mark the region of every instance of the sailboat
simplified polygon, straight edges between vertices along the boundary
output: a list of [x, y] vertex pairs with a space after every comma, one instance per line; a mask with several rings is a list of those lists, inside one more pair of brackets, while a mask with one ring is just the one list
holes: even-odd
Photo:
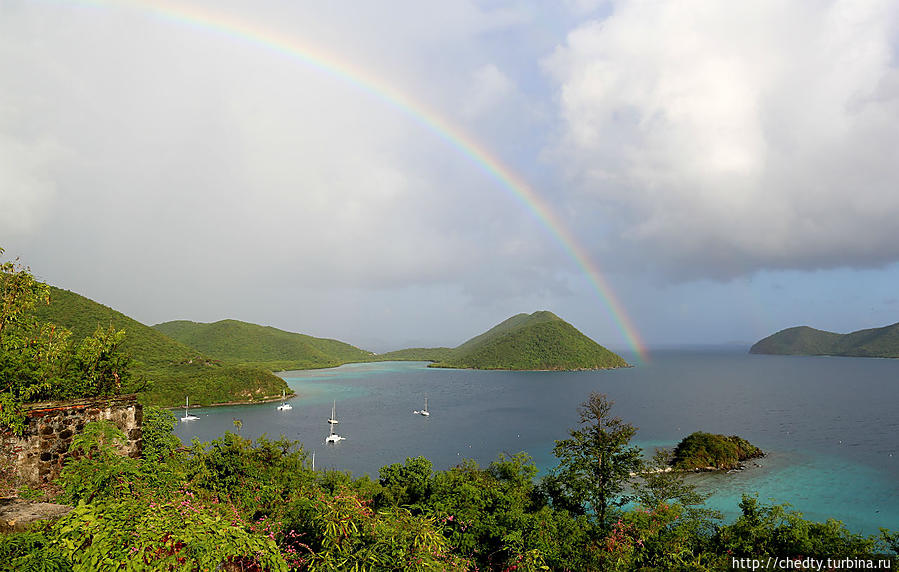
[[277, 408], [278, 411], [287, 411], [292, 410], [292, 406], [288, 403], [286, 401], [286, 393], [283, 389], [282, 392], [282, 402]]
[[430, 414], [428, 410], [428, 399], [426, 396], [424, 399], [424, 407], [421, 411], [417, 410], [413, 411], [414, 414], [417, 414], [428, 417]]
[[190, 397], [186, 396], [186, 400], [184, 408], [185, 408], [185, 413], [181, 420], [183, 422], [194, 420], [198, 420], [199, 417], [189, 414], [189, 398]]
[[334, 425], [338, 423], [336, 415], [336, 399], [332, 406], [332, 411], [331, 416], [328, 421], [329, 425], [329, 436], [326, 438], [325, 443], [336, 443], [346, 438], [340, 436], [334, 432]]

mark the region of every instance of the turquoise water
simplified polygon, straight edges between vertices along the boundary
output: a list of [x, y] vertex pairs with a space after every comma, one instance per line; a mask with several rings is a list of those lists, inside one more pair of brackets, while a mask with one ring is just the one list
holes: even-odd
[[[733, 518], [742, 493], [757, 493], [762, 501], [787, 502], [813, 520], [840, 519], [855, 531], [873, 533], [881, 526], [899, 529], [899, 422], [895, 411], [899, 398], [899, 360], [755, 356], [733, 351], [671, 351], [654, 353], [651, 364], [621, 370], [590, 372], [518, 372], [429, 369], [422, 363], [352, 364], [332, 369], [281, 373], [299, 396], [291, 400], [293, 411], [277, 412], [274, 404], [196, 410], [201, 420], [179, 424], [177, 432], [186, 442], [195, 436], [208, 441], [233, 428], [233, 419], [241, 418], [245, 437], [284, 435], [302, 442], [307, 450], [316, 452], [316, 467], [329, 467], [377, 476], [378, 467], [423, 454], [442, 470], [470, 457], [485, 465], [502, 453], [529, 452], [542, 472], [556, 466], [551, 447], [577, 422], [577, 406], [593, 391], [605, 393], [615, 402], [614, 413], [639, 428], [635, 443], [650, 452], [657, 447], [669, 447], [694, 430], [741, 435], [770, 453], [753, 468], [733, 474], [708, 473], [690, 477], [702, 490], [713, 493], [707, 504]], [[323, 445], [332, 402], [337, 400], [338, 433], [348, 438], [337, 445]], [[425, 395], [429, 398], [430, 418], [411, 414], [422, 407]]]

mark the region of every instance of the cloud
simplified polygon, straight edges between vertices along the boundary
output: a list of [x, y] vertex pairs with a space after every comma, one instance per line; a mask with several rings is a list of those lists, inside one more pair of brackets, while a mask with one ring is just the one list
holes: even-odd
[[[0, 87], [6, 95], [0, 113], [0, 241], [12, 255], [22, 254], [47, 280], [76, 290], [151, 322], [200, 313], [214, 319], [214, 308], [239, 314], [242, 307], [283, 306], [259, 293], [259, 287], [326, 292], [335, 290], [382, 291], [399, 288], [454, 288], [468, 296], [503, 298], [533, 292], [543, 277], [567, 266], [530, 214], [473, 160], [432, 130], [402, 103], [393, 106], [367, 86], [260, 42], [210, 26], [163, 17], [131, 5], [57, 5], [14, 4], [0, 21]], [[435, 7], [409, 2], [407, 18], [379, 8], [261, 4], [259, 10], [241, 13], [240, 4], [224, 2], [214, 11], [302, 45], [327, 68], [338, 64], [408, 95], [453, 122], [462, 122], [459, 102], [471, 96], [472, 112], [490, 115], [490, 135], [501, 138], [522, 99], [509, 75], [477, 48], [483, 35], [498, 34], [529, 20], [529, 10], [484, 11], [467, 2]], [[414, 316], [416, 301], [410, 299], [408, 312]]]
[[5, 136], [0, 131], [0, 226], [7, 235], [23, 235], [34, 231], [43, 221], [43, 215], [50, 205], [56, 194], [56, 184], [47, 169], [61, 152], [57, 145], [47, 140], [29, 142]]
[[474, 71], [471, 84], [470, 95], [465, 102], [462, 109], [462, 116], [468, 119], [475, 119], [493, 109], [512, 94], [515, 88], [511, 80], [494, 64], [487, 64]]
[[544, 69], [556, 84], [561, 134], [549, 152], [583, 200], [618, 228], [608, 244], [679, 278], [728, 278], [766, 268], [876, 267], [899, 259], [899, 196], [894, 187], [899, 174], [899, 73], [895, 68], [899, 7], [890, 1], [806, 3], [759, 2], [731, 3], [689, 1], [665, 3], [615, 2], [608, 18], [581, 24], [544, 62]]

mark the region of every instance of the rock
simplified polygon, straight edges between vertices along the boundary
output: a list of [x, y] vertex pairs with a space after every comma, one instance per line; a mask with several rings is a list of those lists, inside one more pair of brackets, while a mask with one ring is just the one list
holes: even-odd
[[43, 520], [57, 520], [73, 509], [70, 505], [40, 502], [30, 502], [20, 499], [2, 499], [0, 503], [0, 533], [21, 532], [26, 530], [32, 523]]

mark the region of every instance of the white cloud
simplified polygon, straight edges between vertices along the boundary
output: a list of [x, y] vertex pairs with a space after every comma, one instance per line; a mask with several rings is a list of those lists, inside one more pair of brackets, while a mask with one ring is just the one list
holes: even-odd
[[485, 64], [473, 72], [469, 89], [469, 95], [463, 105], [462, 116], [468, 120], [475, 119], [492, 110], [499, 105], [511, 95], [515, 89], [513, 82], [494, 64]]
[[894, 187], [899, 174], [899, 86], [895, 58], [899, 9], [895, 3], [850, 1], [819, 3], [747, 2], [693, 2], [616, 2], [609, 18], [584, 24], [568, 34], [567, 41], [543, 62], [545, 69], [557, 83], [562, 135], [552, 154], [581, 192], [617, 214], [608, 218], [621, 221], [619, 248], [642, 248], [642, 256], [682, 277], [738, 275], [764, 267], [797, 268], [879, 265], [899, 258], [899, 196]]

